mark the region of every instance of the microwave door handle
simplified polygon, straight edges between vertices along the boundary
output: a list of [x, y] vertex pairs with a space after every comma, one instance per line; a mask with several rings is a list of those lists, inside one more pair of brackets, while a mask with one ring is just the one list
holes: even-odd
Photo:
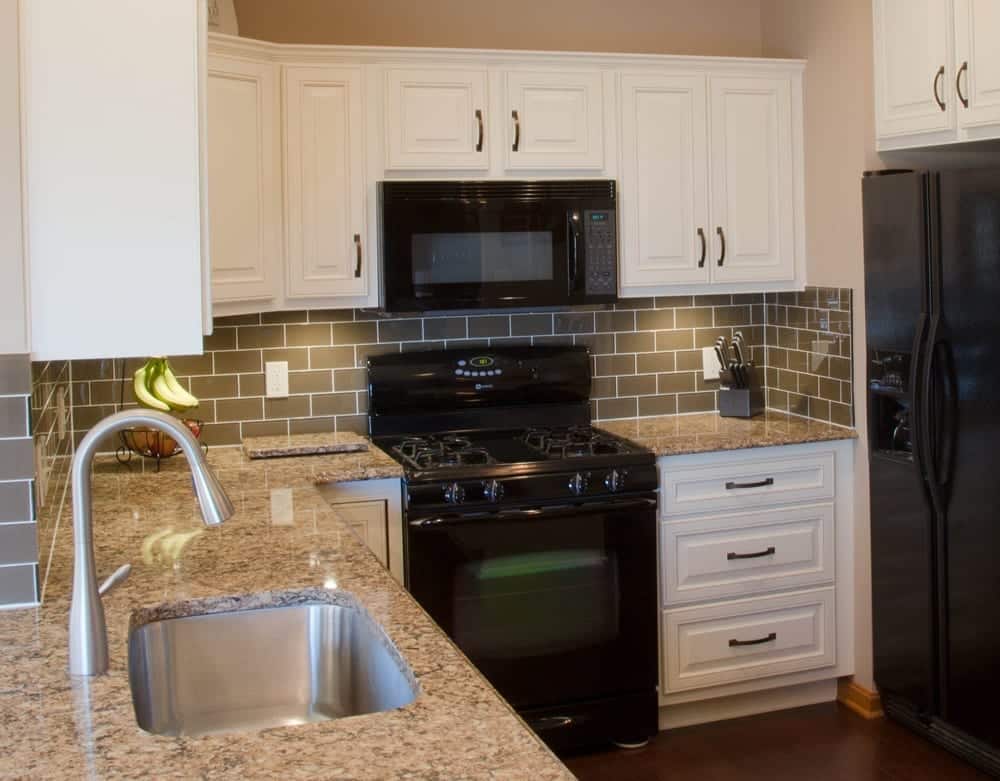
[[577, 289], [578, 265], [578, 232], [579, 212], [575, 211], [570, 211], [567, 216], [567, 220], [570, 237], [570, 248], [568, 260], [568, 289], [571, 294]]

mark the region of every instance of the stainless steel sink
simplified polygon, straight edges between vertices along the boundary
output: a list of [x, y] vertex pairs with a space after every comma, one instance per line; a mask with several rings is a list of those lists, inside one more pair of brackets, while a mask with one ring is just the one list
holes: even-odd
[[394, 652], [384, 632], [362, 609], [338, 604], [306, 604], [168, 619], [147, 624], [133, 631], [129, 640], [129, 674], [134, 708], [139, 727], [154, 734], [190, 736], [295, 725], [394, 709], [414, 701], [418, 692], [412, 673]]

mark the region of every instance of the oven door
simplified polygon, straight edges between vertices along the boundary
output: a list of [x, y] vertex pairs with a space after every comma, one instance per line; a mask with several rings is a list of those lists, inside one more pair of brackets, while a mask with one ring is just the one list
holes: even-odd
[[415, 518], [408, 522], [408, 585], [412, 594], [500, 692], [518, 711], [638, 692], [654, 693], [657, 679], [656, 586], [657, 582], [655, 498], [643, 497], [484, 514]]
[[571, 238], [570, 215], [564, 203], [494, 199], [454, 199], [419, 201], [386, 201], [382, 210], [382, 306], [388, 312], [410, 312], [505, 307], [552, 306], [570, 303], [571, 251], [582, 248]]

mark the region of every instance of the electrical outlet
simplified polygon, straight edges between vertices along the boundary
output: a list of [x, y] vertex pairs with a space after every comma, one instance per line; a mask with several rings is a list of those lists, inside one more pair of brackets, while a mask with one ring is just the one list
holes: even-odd
[[266, 390], [266, 397], [271, 398], [285, 398], [289, 396], [288, 361], [265, 362]]
[[705, 347], [703, 350], [703, 372], [705, 381], [720, 379], [720, 369], [718, 357], [716, 355], [714, 347]]
[[294, 525], [294, 513], [293, 494], [292, 489], [288, 488], [282, 489], [272, 489], [270, 498], [271, 508], [271, 523], [276, 526], [283, 525]]

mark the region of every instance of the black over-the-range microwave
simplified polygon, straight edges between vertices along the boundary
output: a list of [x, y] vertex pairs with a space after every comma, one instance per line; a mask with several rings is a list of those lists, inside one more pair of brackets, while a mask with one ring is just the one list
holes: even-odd
[[615, 180], [497, 181], [383, 181], [378, 184], [381, 269], [381, 308], [388, 312], [413, 312], [488, 308], [552, 306], [608, 303], [617, 300], [618, 269], [616, 191]]

